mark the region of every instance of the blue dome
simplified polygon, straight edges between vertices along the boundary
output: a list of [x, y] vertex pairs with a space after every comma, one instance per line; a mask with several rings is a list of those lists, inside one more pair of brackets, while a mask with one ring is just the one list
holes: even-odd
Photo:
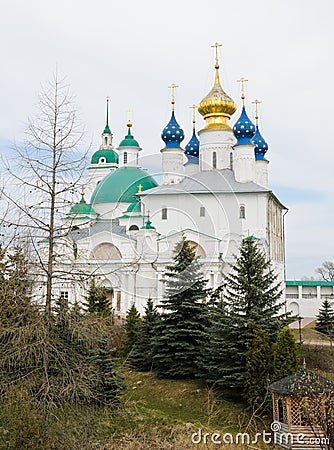
[[259, 130], [258, 126], [256, 126], [256, 131], [254, 136], [251, 140], [251, 144], [255, 145], [255, 159], [258, 160], [265, 160], [265, 153], [266, 153], [268, 149], [268, 145], [267, 143], [262, 136]]
[[246, 111], [244, 106], [243, 106], [241, 115], [240, 117], [234, 126], [233, 129], [234, 136], [237, 138], [237, 145], [246, 145], [251, 143], [251, 140], [255, 133], [255, 127], [247, 115]]
[[189, 142], [185, 147], [185, 154], [191, 156], [199, 157], [199, 146], [200, 144], [198, 139], [196, 135], [195, 128], [193, 131], [193, 134]]
[[164, 129], [161, 135], [163, 141], [164, 141], [167, 148], [178, 148], [180, 147], [180, 143], [184, 138], [184, 133], [183, 131], [177, 122], [175, 118], [174, 111], [172, 111], [172, 115], [170, 120], [168, 124]]

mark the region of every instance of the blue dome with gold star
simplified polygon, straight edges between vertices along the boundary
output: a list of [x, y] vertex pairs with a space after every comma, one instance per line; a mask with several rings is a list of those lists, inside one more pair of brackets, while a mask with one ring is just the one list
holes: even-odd
[[255, 145], [255, 160], [266, 160], [265, 155], [268, 149], [268, 145], [267, 143], [262, 136], [259, 130], [259, 126], [256, 126], [256, 131], [254, 136], [251, 140], [251, 144]]
[[200, 144], [198, 139], [196, 135], [195, 128], [193, 131], [193, 134], [190, 140], [186, 146], [185, 147], [185, 154], [188, 156], [192, 156], [198, 158], [199, 156], [199, 146]]
[[178, 148], [180, 147], [180, 143], [184, 138], [184, 133], [182, 129], [176, 121], [174, 111], [172, 111], [172, 115], [170, 120], [166, 127], [164, 128], [162, 133], [161, 136], [163, 141], [165, 142], [166, 148]]
[[241, 115], [240, 117], [234, 126], [233, 129], [234, 136], [237, 138], [237, 145], [246, 145], [251, 143], [251, 140], [255, 133], [255, 127], [247, 115], [246, 111], [244, 106], [243, 106]]

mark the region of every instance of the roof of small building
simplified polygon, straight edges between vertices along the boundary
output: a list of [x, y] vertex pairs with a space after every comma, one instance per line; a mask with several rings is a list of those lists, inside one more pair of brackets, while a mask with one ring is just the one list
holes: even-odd
[[326, 378], [322, 377], [311, 371], [303, 368], [301, 368], [294, 374], [281, 379], [271, 384], [269, 388], [272, 392], [285, 395], [302, 395], [313, 394], [330, 393], [334, 393], [334, 383]]
[[334, 286], [334, 281], [311, 280], [287, 280], [286, 282], [286, 286]]

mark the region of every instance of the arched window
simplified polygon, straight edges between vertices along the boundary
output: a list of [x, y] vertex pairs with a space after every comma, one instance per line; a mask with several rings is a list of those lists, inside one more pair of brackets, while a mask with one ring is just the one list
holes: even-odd
[[139, 230], [139, 227], [136, 225], [132, 225], [129, 227], [129, 231], [132, 231]]
[[106, 163], [106, 158], [102, 157], [99, 159], [99, 163], [102, 164]]
[[206, 207], [202, 206], [200, 208], [200, 217], [204, 217], [205, 215], [205, 208]]
[[123, 157], [123, 163], [126, 164], [128, 160], [128, 156], [127, 152], [124, 152]]
[[107, 135], [104, 139], [105, 141], [105, 145], [109, 144], [108, 143], [108, 138]]
[[246, 217], [245, 206], [240, 206], [240, 217], [241, 219], [245, 219]]
[[112, 260], [121, 259], [122, 257], [121, 253], [115, 245], [105, 242], [107, 243], [102, 243], [96, 246], [93, 250], [91, 254], [91, 259], [102, 260]]
[[233, 154], [234, 153], [230, 152], [230, 169], [233, 170]]
[[217, 168], [217, 153], [215, 152], [213, 152], [212, 157], [212, 164], [213, 168]]
[[162, 207], [161, 219], [163, 220], [167, 220], [167, 209], [165, 206], [163, 209]]

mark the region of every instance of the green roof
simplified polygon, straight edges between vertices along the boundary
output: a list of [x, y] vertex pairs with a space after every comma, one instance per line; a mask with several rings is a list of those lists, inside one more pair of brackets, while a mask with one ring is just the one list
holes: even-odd
[[101, 149], [97, 151], [92, 155], [91, 162], [93, 164], [98, 164], [101, 157], [103, 157], [106, 159], [106, 163], [114, 163], [118, 164], [119, 158], [118, 160], [118, 155], [114, 150], [110, 149]]
[[305, 280], [295, 280], [293, 281], [287, 281], [285, 282], [286, 286], [334, 286], [334, 282], [330, 281], [323, 281], [311, 280], [313, 281]]
[[85, 215], [87, 216], [96, 214], [91, 204], [87, 204], [85, 200], [83, 194], [82, 197], [79, 203], [72, 206], [72, 208], [70, 210], [69, 215]]
[[142, 228], [143, 229], [151, 229], [155, 230], [155, 228], [156, 227], [152, 226], [152, 223], [149, 218], [148, 218], [145, 224]]
[[124, 166], [108, 174], [98, 185], [94, 191], [91, 198], [91, 203], [119, 203], [117, 202], [133, 203], [135, 198], [134, 196], [138, 193], [138, 186], [141, 185], [141, 190], [144, 191], [158, 186], [157, 182], [144, 170], [138, 167]]
[[119, 147], [139, 147], [139, 145], [138, 143], [131, 134], [130, 130], [130, 126], [128, 129], [128, 132], [124, 139], [123, 139], [119, 145]]
[[126, 212], [136, 212], [141, 213], [141, 205], [139, 199], [129, 205]]

